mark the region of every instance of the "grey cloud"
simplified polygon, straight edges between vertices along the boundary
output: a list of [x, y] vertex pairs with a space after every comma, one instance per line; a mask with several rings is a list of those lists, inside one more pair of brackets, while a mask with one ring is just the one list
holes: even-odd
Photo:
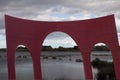
[[0, 30], [5, 28], [4, 16], [2, 13], [0, 16]]
[[54, 12], [63, 12], [60, 10], [64, 10], [64, 12], [68, 14], [70, 13], [75, 14], [79, 12], [79, 13], [82, 12], [87, 12], [91, 13], [95, 12], [93, 13], [105, 12], [114, 11], [118, 11], [119, 7], [120, 1], [116, 0], [118, 1], [114, 1], [108, 0], [110, 1], [102, 0], [98, 1], [98, 0], [97, 1], [89, 0], [90, 1], [86, 0], [68, 0], [70, 1], [66, 0], [18, 0], [20, 1], [15, 0], [9, 1], [11, 0], [6, 0], [5, 2], [1, 1], [5, 4], [6, 1], [6, 5], [2, 6], [1, 5], [1, 9], [5, 9], [2, 11], [12, 12], [10, 11], [15, 12], [21, 14], [21, 12], [25, 13], [29, 13], [30, 14], [39, 12], [39, 13], [44, 11], [44, 10], [48, 9], [52, 7], [57, 7], [52, 10]]
[[[118, 0], [115, 1], [111, 0], [113, 1], [109, 0], [110, 1], [104, 0], [98, 0], [100, 1], [96, 0], [98, 1], [94, 0], [95, 1], [91, 0], [87, 1], [89, 0], [68, 0], [70, 1], [66, 0], [7, 0], [3, 1], [3, 0], [2, 1], [1, 5], [2, 3], [6, 4], [5, 3], [7, 4], [3, 6], [5, 7], [5, 8], [2, 7], [3, 5], [1, 6], [2, 8], [0, 9], [4, 9], [6, 8], [8, 11], [8, 9], [13, 10], [19, 9], [17, 10], [23, 9], [23, 10], [25, 9], [29, 9], [35, 11], [33, 10], [38, 10], [42, 11], [42, 10], [50, 8], [52, 5], [52, 7], [55, 6], [53, 7], [60, 6], [66, 8], [72, 9], [71, 12], [73, 11], [73, 14], [75, 11], [75, 14], [77, 10], [81, 12], [81, 11], [96, 12], [102, 11], [104, 12], [108, 12], [112, 10], [112, 11], [119, 10], [120, 1]], [[55, 11], [59, 11], [57, 10], [62, 8], [57, 7]], [[68, 12], [69, 14], [69, 11]]]
[[94, 13], [99, 14], [100, 13], [101, 14], [114, 12], [118, 12], [120, 9], [119, 5], [120, 7], [120, 1], [118, 0], [115, 1], [111, 0], [101, 0], [97, 1], [99, 0], [93, 0], [95, 1], [91, 0], [87, 1], [89, 0], [80, 0], [74, 1], [76, 0], [70, 0], [72, 4], [68, 3], [70, 2], [64, 4], [64, 6], [70, 7], [78, 9], [78, 12], [83, 12]]
[[[8, 14], [17, 17], [30, 19], [35, 18], [39, 15], [43, 15], [56, 13], [63, 14], [71, 14], [69, 15], [79, 14], [79, 13], [84, 15], [85, 14], [94, 14], [94, 17], [102, 16], [104, 15], [111, 14], [115, 14], [116, 20], [119, 20], [120, 22], [120, 1], [118, 0], [0, 0], [0, 34], [4, 35], [5, 33], [4, 26], [5, 28], [4, 21], [4, 14]], [[63, 39], [67, 37], [68, 39], [68, 35], [67, 34], [56, 32], [58, 33], [51, 33], [46, 39], [50, 40], [55, 39]], [[118, 21], [117, 28], [118, 32], [120, 32], [120, 25]], [[68, 18], [69, 20], [71, 19], [69, 18]]]
[[4, 9], [2, 10], [7, 10], [11, 9], [9, 10], [19, 9], [32, 8], [36, 9], [34, 8], [38, 9], [37, 8], [41, 10], [42, 8], [46, 9], [44, 8], [49, 8], [51, 6], [58, 5], [58, 4], [63, 2], [60, 0], [51, 0], [53, 1], [49, 0], [3, 0], [5, 1], [1, 0], [0, 2], [1, 6], [1, 10]]
[[[90, 1], [86, 0], [1, 0], [0, 3], [0, 13], [4, 14], [8, 14], [18, 17], [26, 18], [30, 19], [37, 16], [38, 15], [42, 15], [47, 14], [46, 10], [51, 10], [51, 13], [56, 13], [73, 14], [77, 14], [81, 13], [83, 14], [85, 13], [92, 14], [92, 13], [98, 16], [101, 16], [106, 14], [117, 13], [116, 15], [119, 19], [120, 13], [117, 12], [119, 12], [120, 8], [119, 9], [120, 1], [118, 0], [115, 1], [111, 0], [88, 0]], [[0, 17], [0, 28], [4, 28], [4, 24], [3, 15], [1, 19]]]

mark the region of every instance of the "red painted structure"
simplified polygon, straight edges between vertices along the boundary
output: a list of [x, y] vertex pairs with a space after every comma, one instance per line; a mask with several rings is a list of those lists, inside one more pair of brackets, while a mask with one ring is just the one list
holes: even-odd
[[7, 50], [8, 66], [8, 70], [9, 80], [16, 80], [15, 67], [15, 52], [18, 45], [25, 45], [29, 50], [32, 56], [33, 61], [34, 75], [34, 79], [37, 80], [42, 80], [41, 68], [40, 59], [40, 53], [42, 45], [43, 42], [47, 35], [51, 33], [51, 32], [58, 31], [64, 32], [71, 36], [73, 39], [77, 44], [82, 54], [83, 58], [85, 75], [85, 79], [88, 80], [93, 80], [91, 64], [90, 59], [91, 51], [94, 45], [97, 43], [101, 42], [106, 44], [110, 49], [112, 53], [114, 62], [114, 65], [116, 77], [117, 80], [120, 80], [120, 61], [119, 56], [120, 58], [120, 52], [117, 35], [115, 22], [114, 17], [114, 15], [111, 15], [99, 18], [85, 20], [79, 21], [81, 20], [76, 21], [72, 21], [56, 22], [35, 21], [30, 20], [26, 20], [13, 17], [7, 15], [5, 16], [6, 32]]

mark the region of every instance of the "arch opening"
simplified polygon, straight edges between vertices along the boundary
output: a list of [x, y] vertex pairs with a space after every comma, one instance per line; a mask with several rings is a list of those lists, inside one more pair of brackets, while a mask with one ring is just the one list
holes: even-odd
[[97, 43], [97, 45], [96, 43], [92, 49], [91, 54], [91, 62], [92, 68], [93, 78], [96, 80], [115, 80], [116, 79], [114, 67], [114, 63], [112, 55], [112, 51], [111, 53], [110, 49], [106, 44], [102, 43]]
[[16, 80], [34, 80], [33, 64], [31, 55], [30, 54], [28, 49], [23, 45], [19, 45], [16, 50], [15, 57], [15, 64], [16, 76]]
[[42, 74], [42, 78], [46, 80], [83, 80], [85, 79], [84, 76], [83, 62], [81, 61], [83, 60], [82, 57], [80, 50], [79, 50], [77, 45], [74, 41], [70, 36], [63, 32], [53, 32], [49, 34], [45, 39], [43, 43], [42, 49], [41, 52], [41, 62]]

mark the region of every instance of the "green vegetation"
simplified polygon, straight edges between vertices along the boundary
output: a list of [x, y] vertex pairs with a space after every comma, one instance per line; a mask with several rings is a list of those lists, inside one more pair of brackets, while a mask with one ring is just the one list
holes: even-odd
[[65, 48], [61, 46], [60, 46], [57, 48], [53, 48], [50, 46], [42, 46], [42, 51], [79, 51], [79, 50], [77, 46], [66, 48]]
[[[78, 47], [79, 46], [69, 47], [67, 48], [60, 46], [57, 48], [53, 48], [50, 46], [42, 46], [42, 51], [80, 51]], [[100, 46], [94, 46], [92, 50], [93, 51], [110, 51], [108, 47], [106, 46], [102, 45]]]
[[102, 46], [94, 46], [92, 51], [110, 51], [108, 47], [104, 45], [100, 45]]
[[6, 52], [6, 48], [1, 48], [0, 51], [2, 51]]
[[[60, 46], [57, 48], [53, 48], [50, 46], [42, 46], [42, 51], [80, 51], [78, 47], [79, 46], [69, 47], [67, 48]], [[108, 47], [107, 47], [103, 45], [99, 46], [94, 46], [92, 50], [93, 51], [109, 51]], [[20, 51], [28, 51], [28, 49], [26, 47], [20, 46], [15, 50]], [[6, 51], [6, 48], [1, 48], [0, 51]]]
[[97, 80], [115, 80], [115, 77], [114, 66], [113, 62], [101, 61], [100, 59], [96, 58], [96, 59], [92, 61], [92, 65], [94, 69], [95, 68], [98, 69], [97, 78]]

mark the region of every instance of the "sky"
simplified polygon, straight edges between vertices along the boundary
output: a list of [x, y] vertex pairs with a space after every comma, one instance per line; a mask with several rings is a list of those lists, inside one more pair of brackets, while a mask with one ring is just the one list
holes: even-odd
[[[20, 18], [33, 20], [42, 21], [65, 21], [82, 20], [94, 18], [100, 17], [108, 15], [114, 14], [115, 16], [117, 31], [119, 41], [120, 43], [120, 0], [0, 0], [0, 48], [5, 48], [6, 46], [5, 26], [4, 17], [5, 14]], [[54, 32], [50, 34], [46, 37], [46, 38], [43, 44], [44, 45], [52, 45], [52, 47], [56, 47], [60, 46], [69, 47], [76, 45], [76, 44], [71, 38], [71, 37], [64, 33], [58, 32]]]

